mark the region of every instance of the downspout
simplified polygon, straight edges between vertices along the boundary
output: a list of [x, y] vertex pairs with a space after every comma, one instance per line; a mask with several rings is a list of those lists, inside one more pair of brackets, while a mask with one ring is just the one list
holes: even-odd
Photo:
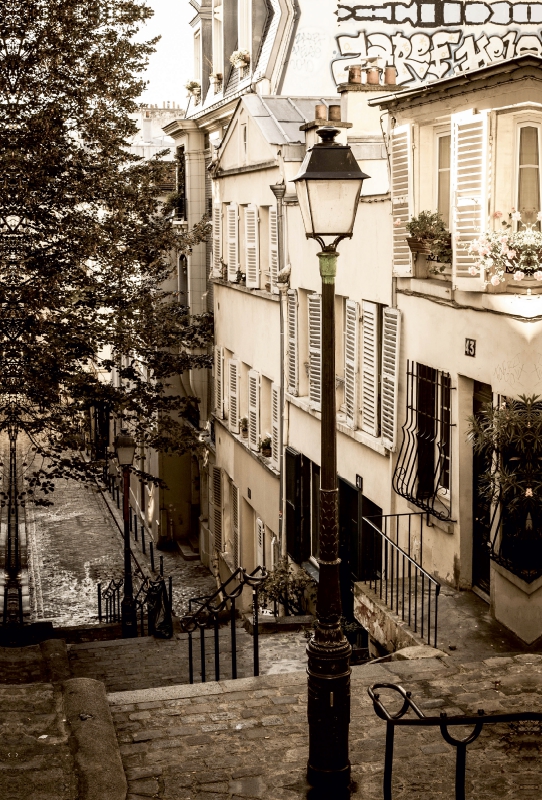
[[[283, 447], [284, 437], [284, 419], [285, 397], [284, 374], [285, 342], [284, 309], [284, 300], [287, 284], [279, 282], [280, 299], [279, 306], [280, 342], [280, 365], [279, 398], [280, 415], [279, 424], [279, 526], [278, 531], [279, 545], [281, 556], [283, 551], [283, 521], [284, 487], [283, 463], [284, 459]], [[278, 249], [278, 272], [279, 276], [284, 266], [284, 236], [283, 213], [283, 200], [286, 190], [286, 185], [283, 181], [270, 187], [277, 201], [277, 227]]]

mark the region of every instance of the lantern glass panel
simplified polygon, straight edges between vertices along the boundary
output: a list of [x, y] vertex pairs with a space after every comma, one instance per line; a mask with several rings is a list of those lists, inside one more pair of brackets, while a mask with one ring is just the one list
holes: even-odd
[[310, 179], [300, 181], [296, 183], [298, 197], [306, 233], [313, 236], [331, 236], [350, 235], [352, 232], [360, 196], [363, 180], [314, 180]]

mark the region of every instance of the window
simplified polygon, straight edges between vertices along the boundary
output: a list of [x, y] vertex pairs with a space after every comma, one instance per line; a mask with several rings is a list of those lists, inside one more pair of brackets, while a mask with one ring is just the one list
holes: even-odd
[[209, 527], [213, 540], [214, 548], [219, 551], [223, 551], [223, 512], [222, 489], [222, 471], [220, 467], [211, 465], [209, 475]]
[[321, 397], [321, 362], [322, 358], [321, 347], [321, 296], [317, 294], [310, 294], [308, 297], [308, 319], [309, 359], [309, 397], [311, 405], [318, 410], [320, 409]]
[[403, 438], [393, 478], [393, 487], [396, 492], [424, 510], [443, 520], [451, 519], [451, 382], [449, 374], [422, 364], [407, 362], [407, 399], [406, 422], [403, 428]]
[[537, 224], [537, 215], [540, 210], [540, 141], [539, 127], [532, 125], [522, 125], [519, 130], [518, 173], [517, 202], [517, 209], [521, 214], [523, 224]]
[[248, 436], [250, 450], [259, 451], [260, 447], [260, 374], [254, 370], [250, 370], [248, 374]]
[[320, 478], [320, 467], [294, 449], [287, 447], [285, 451], [285, 489], [286, 511], [286, 543], [288, 555], [297, 563], [318, 559], [319, 553]]
[[246, 287], [260, 289], [259, 226], [258, 207], [254, 205], [250, 205], [245, 208], [244, 218], [245, 246], [245, 263]]
[[448, 228], [450, 224], [450, 197], [451, 185], [450, 181], [451, 173], [451, 135], [448, 133], [437, 135], [437, 209]]

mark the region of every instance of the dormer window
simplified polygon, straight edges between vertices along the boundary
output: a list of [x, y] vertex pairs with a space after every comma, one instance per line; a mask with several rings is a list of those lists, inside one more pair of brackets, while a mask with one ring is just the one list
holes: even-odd
[[517, 192], [517, 209], [521, 215], [522, 223], [537, 225], [537, 215], [541, 209], [540, 202], [540, 126], [529, 124], [524, 124], [519, 127], [518, 175]]

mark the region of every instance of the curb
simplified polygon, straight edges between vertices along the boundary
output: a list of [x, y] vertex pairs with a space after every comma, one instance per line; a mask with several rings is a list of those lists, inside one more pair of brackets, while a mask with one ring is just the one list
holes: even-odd
[[75, 745], [74, 759], [79, 781], [79, 800], [126, 800], [127, 784], [104, 684], [90, 678], [74, 678], [62, 682], [64, 711], [71, 730], [71, 735]]

